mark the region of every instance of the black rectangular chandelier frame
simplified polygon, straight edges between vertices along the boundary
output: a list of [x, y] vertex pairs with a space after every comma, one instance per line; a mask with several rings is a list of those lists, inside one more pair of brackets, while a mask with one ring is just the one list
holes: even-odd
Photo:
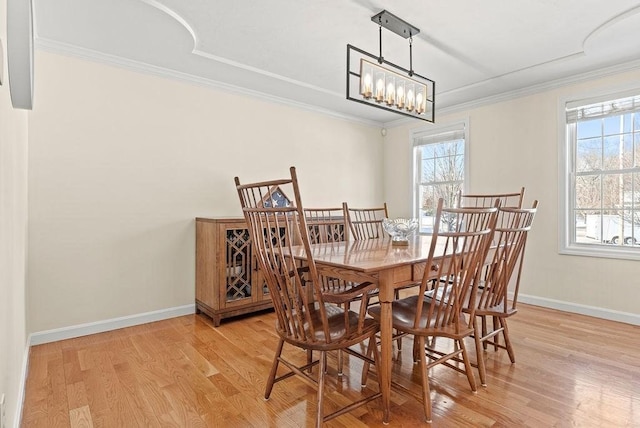
[[[409, 77], [409, 70], [383, 59], [381, 63], [379, 61], [379, 57], [363, 50], [352, 45], [347, 44], [347, 70], [346, 95], [347, 99], [353, 101], [388, 111], [434, 123], [435, 119], [435, 82], [415, 72]], [[387, 65], [400, 72], [407, 75], [407, 80], [413, 79], [418, 81], [422, 80], [426, 86], [432, 88], [430, 96], [426, 98], [426, 103], [427, 107], [424, 114], [418, 114], [405, 111], [396, 107], [392, 107], [384, 102], [376, 102], [374, 98], [369, 99], [363, 99], [359, 91], [360, 87], [359, 81], [362, 76], [360, 70], [354, 70], [350, 69], [352, 62], [352, 51], [356, 52], [362, 56], [373, 59], [376, 63]], [[357, 97], [351, 95], [352, 86], [356, 86], [356, 91]], [[358, 79], [355, 83], [351, 81], [354, 77]]]
[[[349, 44], [347, 46], [346, 98], [352, 101], [433, 123], [435, 119], [435, 81], [414, 72], [412, 68], [412, 36], [418, 34], [420, 30], [388, 12], [384, 10], [370, 19], [379, 25], [380, 41], [380, 56], [375, 55]], [[410, 53], [410, 69], [408, 70], [384, 59], [382, 55], [382, 26], [391, 31], [410, 41], [409, 47]]]

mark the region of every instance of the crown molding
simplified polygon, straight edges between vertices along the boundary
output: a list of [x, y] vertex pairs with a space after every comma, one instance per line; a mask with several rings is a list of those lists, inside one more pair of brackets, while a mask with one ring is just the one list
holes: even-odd
[[39, 50], [62, 55], [71, 56], [85, 60], [125, 69], [136, 72], [170, 79], [220, 90], [230, 93], [242, 95], [261, 100], [316, 113], [351, 122], [374, 127], [380, 127], [382, 123], [378, 121], [364, 119], [325, 108], [250, 89], [165, 68], [138, 61], [127, 59], [117, 56], [43, 38], [36, 38], [35, 47]]
[[[124, 58], [43, 38], [37, 38], [35, 45], [37, 49], [53, 53], [77, 57], [82, 59], [119, 67], [132, 71], [171, 79], [216, 89], [224, 91], [312, 112], [368, 126], [377, 127], [393, 128], [413, 122], [409, 117], [386, 122], [365, 119], [309, 104], [217, 81]], [[534, 85], [481, 98], [471, 101], [443, 107], [437, 107], [436, 114], [439, 115], [455, 113], [539, 93], [582, 82], [640, 69], [640, 60], [631, 61]], [[459, 91], [456, 89], [438, 94], [439, 97], [444, 97], [448, 92]]]
[[525, 96], [532, 95], [563, 87], [613, 75], [636, 70], [640, 70], [640, 60], [634, 60], [612, 66], [574, 75], [569, 77], [557, 79], [515, 90], [506, 92], [464, 103], [458, 104], [438, 109], [440, 113], [447, 114], [475, 108], [490, 104], [516, 99]]

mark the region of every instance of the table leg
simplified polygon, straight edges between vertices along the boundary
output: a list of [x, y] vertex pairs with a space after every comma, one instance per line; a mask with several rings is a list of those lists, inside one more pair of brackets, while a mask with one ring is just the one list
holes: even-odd
[[392, 302], [394, 298], [393, 281], [393, 271], [381, 271], [379, 277], [379, 297], [381, 309], [381, 317], [380, 321], [381, 325], [381, 359], [379, 366], [379, 377], [382, 396], [383, 416], [383, 423], [388, 425], [390, 418], [390, 400], [391, 382], [392, 360], [392, 336], [393, 334], [391, 313], [392, 309]]

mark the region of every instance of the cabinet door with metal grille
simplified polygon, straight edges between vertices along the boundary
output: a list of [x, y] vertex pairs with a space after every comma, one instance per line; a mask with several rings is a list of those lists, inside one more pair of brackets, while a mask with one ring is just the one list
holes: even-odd
[[215, 326], [219, 325], [222, 319], [269, 308], [272, 306], [270, 297], [258, 268], [244, 218], [218, 218], [212, 219], [196, 218], [196, 312], [203, 312], [212, 318]]

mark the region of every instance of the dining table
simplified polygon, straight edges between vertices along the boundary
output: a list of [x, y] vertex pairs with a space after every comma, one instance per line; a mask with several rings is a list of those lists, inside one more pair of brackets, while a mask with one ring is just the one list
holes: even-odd
[[[434, 249], [431, 264], [445, 262], [446, 258], [444, 244], [437, 239], [434, 243], [430, 235], [417, 235], [410, 238], [406, 245], [395, 245], [389, 237], [373, 239], [314, 244], [310, 247], [317, 270], [320, 275], [358, 282], [370, 281], [378, 284], [381, 310], [380, 329], [380, 353], [381, 357], [378, 366], [379, 371], [378, 375], [382, 399], [383, 423], [388, 423], [390, 419], [390, 399], [393, 344], [392, 307], [396, 289], [420, 282], [423, 278], [430, 251], [433, 242]], [[304, 246], [299, 245], [292, 248], [294, 257], [304, 258]]]

